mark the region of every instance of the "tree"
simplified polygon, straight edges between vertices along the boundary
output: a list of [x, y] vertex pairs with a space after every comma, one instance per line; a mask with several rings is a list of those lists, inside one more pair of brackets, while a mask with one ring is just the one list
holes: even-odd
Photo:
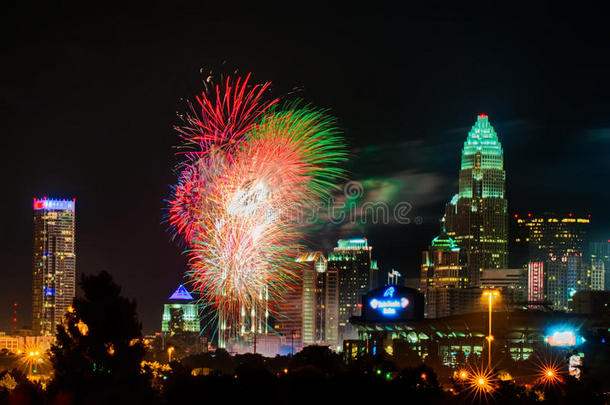
[[83, 276], [80, 283], [85, 297], [77, 297], [65, 317], [64, 323], [58, 327], [56, 342], [51, 348], [51, 361], [55, 371], [54, 378], [49, 387], [51, 395], [59, 395], [63, 398], [68, 398], [75, 403], [111, 403], [142, 402], [150, 391], [145, 377], [141, 372], [141, 362], [146, 351], [141, 340], [141, 325], [137, 318], [135, 302], [120, 295], [121, 289], [107, 272], [102, 272], [98, 275]]

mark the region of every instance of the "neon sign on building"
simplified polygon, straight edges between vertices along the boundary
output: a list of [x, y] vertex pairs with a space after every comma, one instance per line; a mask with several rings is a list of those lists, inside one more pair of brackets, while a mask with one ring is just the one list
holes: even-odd
[[73, 211], [74, 207], [75, 199], [71, 200], [47, 199], [48, 198], [38, 199], [34, 198], [33, 206], [34, 210], [68, 210]]
[[395, 287], [391, 286], [385, 290], [383, 294], [383, 298], [374, 298], [369, 301], [369, 304], [372, 309], [378, 311], [385, 316], [391, 316], [396, 315], [398, 311], [406, 308], [409, 304], [409, 300], [405, 297], [395, 297]]

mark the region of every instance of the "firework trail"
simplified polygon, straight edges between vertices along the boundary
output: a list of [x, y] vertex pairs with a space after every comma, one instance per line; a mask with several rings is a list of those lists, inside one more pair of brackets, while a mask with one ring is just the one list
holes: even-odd
[[212, 95], [205, 93], [197, 99], [201, 107], [200, 115], [187, 115], [188, 127], [177, 127], [178, 133], [188, 147], [177, 184], [173, 188], [172, 198], [169, 202], [169, 222], [173, 237], [183, 238], [189, 248], [189, 275], [195, 290], [199, 292], [204, 302], [214, 306], [230, 325], [236, 325], [245, 314], [267, 312], [267, 306], [279, 302], [283, 292], [295, 282], [295, 258], [304, 230], [302, 219], [306, 210], [326, 197], [344, 173], [339, 166], [347, 157], [334, 120], [323, 111], [295, 103], [279, 108], [274, 100], [266, 102], [262, 95], [270, 83], [248, 87], [249, 74], [244, 80], [238, 78], [234, 86], [228, 79], [224, 88], [214, 86]]

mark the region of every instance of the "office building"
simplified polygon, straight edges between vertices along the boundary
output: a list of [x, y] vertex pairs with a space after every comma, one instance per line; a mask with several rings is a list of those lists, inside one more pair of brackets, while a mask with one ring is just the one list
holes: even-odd
[[[595, 287], [592, 284], [592, 289], [599, 290], [610, 290], [610, 240], [600, 242], [592, 242], [590, 245], [590, 257], [592, 269], [592, 279], [594, 276], [596, 280]], [[594, 265], [596, 274], [593, 276], [593, 269]], [[596, 287], [604, 286], [601, 288], [596, 288]], [[603, 284], [601, 279], [603, 276]]]
[[370, 285], [371, 267], [371, 253], [372, 247], [368, 245], [367, 238], [355, 238], [353, 239], [342, 239], [338, 241], [338, 244], [328, 256], [328, 269], [337, 272], [339, 280], [339, 341], [356, 337], [357, 333], [355, 328], [348, 323], [351, 316], [359, 314], [359, 298], [368, 291]]
[[591, 289], [593, 276], [591, 264], [587, 259], [587, 236], [590, 223], [590, 216], [577, 216], [570, 213], [566, 216], [561, 216], [550, 213], [544, 213], [540, 215], [529, 213], [525, 215], [514, 215], [513, 222], [515, 240], [511, 242], [522, 251], [527, 250], [528, 283], [534, 283], [528, 287], [528, 300], [533, 302], [544, 303], [556, 310], [567, 311], [571, 309], [572, 298], [576, 292]]
[[463, 147], [461, 161], [461, 169], [459, 173], [459, 191], [447, 205], [443, 221], [448, 235], [456, 241], [461, 250], [462, 262], [466, 267], [466, 275], [470, 286], [478, 287], [483, 269], [499, 269], [506, 268], [508, 263], [507, 202], [505, 195], [505, 173], [503, 165], [503, 150], [496, 133], [485, 114], [480, 114], [468, 135]]
[[[302, 345], [328, 345], [336, 348], [338, 337], [339, 285], [337, 269], [328, 268], [328, 262], [321, 251], [303, 253], [296, 258], [296, 262], [303, 264], [301, 276], [302, 284], [302, 295], [294, 303], [296, 310], [294, 316], [300, 318], [297, 326], [301, 326]], [[278, 322], [279, 326], [278, 331], [282, 334], [290, 333], [283, 324], [283, 322]]]
[[433, 318], [441, 317], [450, 315], [455, 310], [456, 306], [455, 298], [456, 294], [450, 290], [467, 287], [467, 279], [464, 273], [464, 268], [460, 264], [460, 249], [455, 241], [446, 234], [445, 229], [441, 234], [433, 239], [428, 250], [422, 253], [421, 278], [421, 283], [419, 289], [425, 296], [424, 314], [426, 317]]
[[75, 199], [69, 200], [50, 199], [46, 198], [40, 199], [34, 198], [33, 207], [33, 220], [34, 224], [33, 245], [32, 309], [33, 313], [32, 323], [34, 335], [55, 335], [57, 327], [62, 321], [75, 296], [76, 279], [75, 228]]
[[184, 286], [180, 285], [176, 290], [169, 298], [169, 303], [164, 305], [164, 309], [162, 319], [162, 331], [171, 335], [187, 333], [194, 333], [199, 334], [200, 330], [199, 313], [199, 306], [195, 301], [190, 293], [186, 290]]
[[591, 264], [591, 290], [605, 290], [606, 280], [606, 270], [604, 261], [592, 257]]

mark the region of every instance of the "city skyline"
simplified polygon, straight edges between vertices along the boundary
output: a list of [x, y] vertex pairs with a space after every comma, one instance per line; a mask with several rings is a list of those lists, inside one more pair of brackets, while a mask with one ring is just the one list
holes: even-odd
[[[324, 230], [318, 250], [328, 252], [337, 239], [365, 236], [375, 248], [374, 254], [383, 272], [395, 268], [409, 278], [419, 274], [420, 255], [437, 233], [443, 206], [455, 191], [460, 147], [476, 114], [487, 113], [501, 138], [505, 153], [509, 213], [556, 211], [592, 215], [592, 239], [607, 240], [610, 221], [605, 208], [609, 193], [604, 187], [609, 168], [601, 153], [610, 140], [604, 104], [590, 95], [591, 88], [608, 89], [607, 79], [583, 79], [583, 87], [571, 88], [557, 101], [552, 87], [565, 75], [579, 75], [582, 70], [596, 72], [595, 52], [586, 52], [568, 43], [565, 50], [583, 65], [569, 61], [552, 74], [543, 66], [536, 72], [549, 82], [534, 80], [510, 54], [515, 52], [526, 60], [537, 48], [524, 45], [528, 33], [547, 46], [554, 42], [531, 26], [514, 43], [499, 47], [495, 59], [479, 61], [484, 66], [471, 72], [467, 60], [481, 48], [488, 49], [508, 34], [500, 32], [471, 46], [465, 42], [474, 31], [462, 31], [455, 40], [464, 54], [454, 53], [447, 68], [437, 68], [436, 74], [448, 78], [418, 84], [407, 76], [399, 85], [402, 90], [418, 85], [401, 97], [372, 90], [402, 70], [394, 67], [383, 81], [370, 78], [368, 84], [357, 80], [364, 72], [350, 73], [350, 80], [334, 82], [334, 68], [296, 69], [297, 83], [278, 72], [292, 67], [287, 57], [279, 58], [281, 69], [256, 59], [230, 60], [230, 65], [257, 72], [257, 77], [274, 80], [278, 96], [289, 91], [293, 85], [303, 86], [302, 97], [331, 108], [338, 117], [354, 152], [349, 178], [362, 183], [366, 192], [393, 201], [405, 199], [413, 204], [412, 218], [421, 217], [424, 223], [399, 226], [338, 227]], [[11, 214], [1, 236], [6, 258], [0, 314], [0, 328], [9, 330], [12, 302], [19, 301], [19, 319], [27, 320], [31, 268], [31, 200], [32, 196], [75, 197], [79, 200], [77, 251], [79, 273], [93, 274], [106, 268], [120, 282], [126, 295], [135, 298], [147, 332], [157, 329], [162, 306], [175, 285], [182, 283], [186, 262], [179, 247], [171, 244], [160, 219], [171, 178], [173, 112], [181, 107], [180, 97], [192, 97], [201, 80], [196, 68], [214, 64], [222, 52], [214, 48], [207, 57], [190, 59], [177, 65], [169, 62], [139, 76], [147, 60], [124, 75], [87, 50], [87, 42], [71, 39], [66, 27], [58, 37], [41, 40], [26, 35], [8, 54], [31, 61], [28, 65], [40, 66], [48, 51], [64, 49], [51, 59], [57, 69], [43, 69], [30, 81], [32, 70], [13, 72], [17, 84], [3, 83], [3, 89], [15, 98], [6, 114], [16, 114], [10, 121], [7, 150], [27, 150], [24, 158], [7, 160], [5, 173], [19, 172], [17, 177], [7, 176], [5, 190], [11, 190], [10, 199], [3, 199], [2, 209]], [[113, 39], [125, 49], [99, 49], [102, 56], [135, 62], [125, 54], [137, 47], [139, 36], [118, 21]], [[140, 99], [159, 77], [173, 77], [176, 81], [153, 91], [152, 102]], [[330, 59], [346, 69], [356, 62], [349, 54], [354, 45]], [[67, 73], [72, 55], [84, 56], [85, 69]], [[507, 76], [519, 84], [513, 90], [495, 82], [494, 78]], [[433, 36], [415, 53], [420, 56], [440, 41]], [[120, 89], [127, 89], [130, 101], [117, 100], [118, 106], [111, 106]], [[360, 35], [355, 40], [368, 51], [373, 52], [373, 43]], [[250, 45], [248, 41], [233, 40], [234, 54]], [[438, 105], [432, 87], [451, 96]], [[363, 107], [349, 100], [373, 92]], [[89, 109], [105, 112], [107, 122], [99, 123]], [[101, 46], [93, 31], [84, 30], [92, 46]], [[367, 63], [365, 69], [374, 68], [371, 77], [387, 68]], [[592, 170], [584, 182], [580, 168], [589, 164]], [[164, 43], [160, 51], [169, 58], [172, 43]], [[321, 52], [332, 53], [334, 43], [323, 45]], [[441, 25], [443, 32], [448, 32], [459, 23]], [[139, 131], [152, 135], [144, 146]], [[27, 55], [29, 49], [42, 49], [42, 55]], [[402, 62], [417, 72], [421, 65]], [[22, 127], [11, 122], [25, 122], [24, 117], [33, 118]], [[510, 61], [515, 71], [499, 66]], [[382, 37], [398, 30], [389, 26]], [[339, 26], [354, 29], [339, 18]], [[332, 24], [326, 24], [322, 32], [332, 31]], [[589, 51], [601, 46], [593, 40]], [[107, 75], [99, 84], [93, 77]], [[439, 57], [433, 55], [426, 61], [434, 63]], [[104, 90], [107, 83], [115, 81], [115, 86]], [[583, 52], [593, 59], [579, 58]], [[69, 95], [59, 94], [65, 86]], [[57, 104], [47, 102], [57, 96]], [[66, 35], [66, 49], [61, 46]]]

